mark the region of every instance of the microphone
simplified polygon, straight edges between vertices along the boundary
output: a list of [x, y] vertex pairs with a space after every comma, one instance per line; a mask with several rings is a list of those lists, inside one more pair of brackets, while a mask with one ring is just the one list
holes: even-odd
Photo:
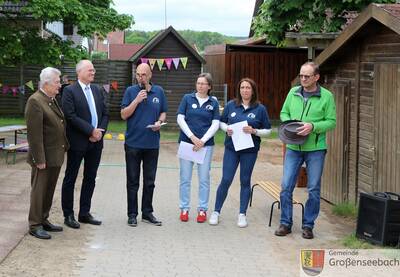
[[[146, 92], [147, 94], [147, 89], [146, 89], [145, 84], [141, 83], [139, 85], [140, 90], [146, 90]], [[147, 103], [147, 98], [144, 98], [143, 101], [143, 103]]]

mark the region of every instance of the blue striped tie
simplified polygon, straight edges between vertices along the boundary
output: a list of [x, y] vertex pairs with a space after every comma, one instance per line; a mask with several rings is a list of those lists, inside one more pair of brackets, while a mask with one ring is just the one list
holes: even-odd
[[84, 90], [86, 95], [87, 100], [89, 107], [91, 115], [91, 125], [95, 128], [97, 128], [97, 120], [98, 122], [96, 111], [94, 104], [94, 99], [89, 86], [86, 86]]

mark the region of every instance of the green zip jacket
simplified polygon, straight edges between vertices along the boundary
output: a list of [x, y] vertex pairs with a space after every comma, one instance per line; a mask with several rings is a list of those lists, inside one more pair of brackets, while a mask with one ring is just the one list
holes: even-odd
[[299, 86], [294, 87], [289, 91], [281, 111], [280, 116], [281, 121], [292, 120], [300, 120], [304, 122], [313, 124], [313, 129], [306, 140], [303, 145], [296, 145], [288, 144], [286, 148], [299, 151], [314, 151], [327, 149], [326, 136], [327, 131], [335, 128], [336, 124], [336, 107], [332, 93], [326, 89], [318, 85], [318, 89], [316, 93], [309, 97], [308, 101], [305, 101], [301, 92], [303, 87]]

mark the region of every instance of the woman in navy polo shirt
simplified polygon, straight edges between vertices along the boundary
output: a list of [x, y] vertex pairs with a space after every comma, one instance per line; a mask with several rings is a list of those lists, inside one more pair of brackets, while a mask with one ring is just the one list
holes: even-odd
[[[210, 174], [211, 164], [214, 142], [213, 136], [219, 128], [219, 104], [215, 97], [209, 95], [212, 88], [212, 79], [210, 73], [201, 73], [197, 79], [195, 92], [184, 95], [177, 112], [177, 122], [181, 129], [179, 140], [193, 144], [193, 150], [197, 151], [204, 147], [206, 150], [205, 158], [203, 164], [197, 164], [199, 180], [198, 211], [197, 222], [202, 223], [207, 220], [207, 215], [210, 186]], [[193, 162], [180, 158], [180, 220], [185, 222], [188, 221], [188, 217], [190, 206], [190, 196]]]
[[[224, 109], [221, 119], [220, 128], [226, 132], [224, 157], [223, 158], [223, 174], [221, 182], [217, 190], [215, 206], [215, 210], [210, 217], [209, 224], [213, 225], [217, 225], [219, 221], [219, 217], [222, 207], [239, 164], [240, 162], [240, 207], [237, 225], [240, 227], [247, 227], [246, 212], [250, 196], [251, 189], [250, 184], [252, 172], [255, 164], [261, 141], [260, 137], [268, 136], [271, 131], [271, 127], [265, 105], [259, 103], [256, 83], [252, 79], [244, 78], [239, 83], [236, 99], [229, 101]], [[231, 137], [233, 132], [228, 125], [247, 120], [248, 126], [243, 127], [243, 133], [251, 134], [254, 143], [254, 147], [245, 149], [239, 151], [235, 151]]]

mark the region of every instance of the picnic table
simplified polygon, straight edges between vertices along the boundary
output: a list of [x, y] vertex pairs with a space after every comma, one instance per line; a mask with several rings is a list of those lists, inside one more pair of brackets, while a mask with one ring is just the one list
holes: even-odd
[[14, 144], [17, 144], [17, 138], [18, 134], [22, 134], [23, 132], [27, 130], [27, 126], [25, 125], [8, 125], [6, 126], [0, 126], [0, 133], [14, 132]]
[[5, 151], [5, 156], [6, 162], [8, 165], [8, 156], [10, 153], [13, 154], [13, 164], [15, 164], [16, 158], [16, 152], [21, 149], [27, 148], [28, 147], [28, 143], [27, 142], [23, 142], [18, 144], [17, 136], [27, 130], [27, 126], [25, 125], [8, 125], [6, 126], [1, 126], [0, 129], [0, 134], [3, 133], [14, 132], [14, 145], [9, 144], [11, 145], [6, 146], [5, 143], [5, 138], [1, 137], [0, 138], [3, 144], [3, 146], [2, 150]]

